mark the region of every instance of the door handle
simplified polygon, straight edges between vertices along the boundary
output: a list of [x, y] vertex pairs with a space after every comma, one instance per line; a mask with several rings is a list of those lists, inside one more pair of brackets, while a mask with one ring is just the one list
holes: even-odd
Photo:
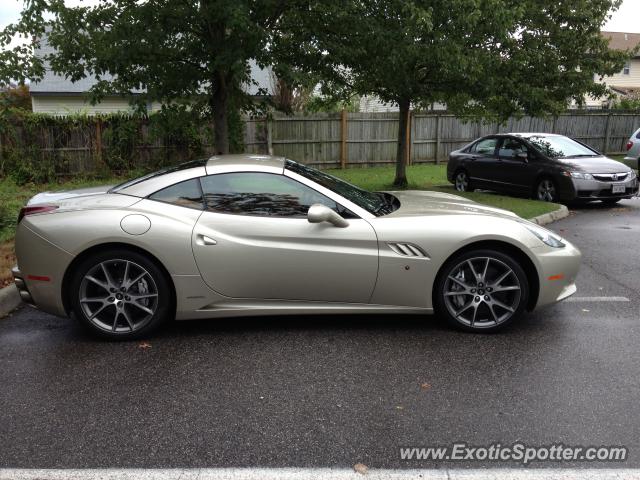
[[196, 243], [200, 245], [208, 246], [211, 245], [216, 245], [217, 241], [205, 235], [198, 234], [196, 238]]

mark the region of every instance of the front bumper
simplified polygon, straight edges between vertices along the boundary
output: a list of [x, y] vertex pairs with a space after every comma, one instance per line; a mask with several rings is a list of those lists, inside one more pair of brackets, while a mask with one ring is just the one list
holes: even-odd
[[[588, 180], [572, 178], [574, 197], [572, 200], [581, 200], [585, 201], [615, 199], [628, 199], [638, 194], [638, 179], [634, 178], [630, 180], [619, 182], [614, 182], [595, 180]], [[613, 193], [614, 186], [623, 187], [624, 191]]]
[[566, 246], [563, 248], [555, 248], [543, 246], [532, 249], [538, 264], [539, 281], [540, 289], [536, 308], [558, 302], [574, 294], [577, 290], [575, 282], [580, 266], [582, 255], [580, 251], [569, 242], [563, 240]]
[[12, 268], [12, 273], [16, 287], [22, 300], [26, 303], [34, 305], [34, 301], [28, 288], [23, 275], [17, 266]]

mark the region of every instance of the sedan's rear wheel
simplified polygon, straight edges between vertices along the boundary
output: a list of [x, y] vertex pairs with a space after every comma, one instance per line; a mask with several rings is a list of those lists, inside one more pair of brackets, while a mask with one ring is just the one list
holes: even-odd
[[493, 250], [475, 250], [460, 255], [447, 262], [439, 276], [436, 288], [436, 305], [438, 313], [444, 316], [450, 324], [467, 331], [481, 331], [488, 332], [500, 329], [518, 318], [524, 310], [529, 296], [529, 286], [526, 275], [520, 266], [512, 257]]
[[471, 184], [468, 174], [465, 170], [459, 170], [455, 175], [454, 179], [455, 189], [461, 192], [472, 191]]
[[171, 303], [170, 288], [163, 272], [151, 261], [143, 255], [125, 250], [112, 250], [87, 258], [76, 268], [72, 283], [72, 303], [74, 316], [91, 332], [100, 336], [113, 339], [132, 339], [147, 335], [169, 318]]

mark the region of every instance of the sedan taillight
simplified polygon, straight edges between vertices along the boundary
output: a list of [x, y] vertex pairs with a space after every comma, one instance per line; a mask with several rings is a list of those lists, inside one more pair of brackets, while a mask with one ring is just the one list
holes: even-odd
[[26, 216], [36, 214], [50, 212], [60, 207], [54, 205], [50, 205], [42, 204], [40, 205], [26, 206], [21, 209], [18, 218], [18, 223]]
[[628, 144], [627, 142], [626, 147], [627, 151], [630, 150], [633, 146], [634, 145], [633, 141], [628, 141]]

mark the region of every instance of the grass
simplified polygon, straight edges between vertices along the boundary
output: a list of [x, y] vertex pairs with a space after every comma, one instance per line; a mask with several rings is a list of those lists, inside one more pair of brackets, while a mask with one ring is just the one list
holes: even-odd
[[[30, 184], [19, 186], [10, 178], [0, 179], [0, 287], [11, 280], [10, 268], [16, 263], [13, 249], [13, 240], [17, 218], [20, 208], [34, 195], [42, 191], [70, 189], [119, 183], [124, 178], [84, 178], [80, 177], [60, 182], [36, 185]], [[446, 179], [446, 165], [417, 165], [408, 167], [409, 189], [426, 189], [454, 193], [484, 204], [512, 211], [524, 218], [531, 218], [557, 209], [558, 205], [529, 199], [504, 196], [488, 192], [456, 192]], [[373, 191], [386, 190], [393, 190], [394, 167], [376, 167], [359, 169], [331, 170], [329, 172], [363, 188]]]

